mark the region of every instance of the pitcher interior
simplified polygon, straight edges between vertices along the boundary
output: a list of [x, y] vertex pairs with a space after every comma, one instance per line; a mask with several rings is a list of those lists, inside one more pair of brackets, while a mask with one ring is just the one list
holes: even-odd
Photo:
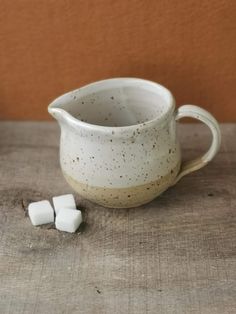
[[71, 93], [71, 101], [68, 102], [61, 108], [66, 107], [64, 109], [77, 119], [91, 124], [103, 126], [115, 127], [130, 126], [146, 122], [160, 117], [168, 111], [171, 104], [168, 101], [159, 90], [155, 90], [153, 87], [131, 86], [122, 86], [124, 87], [104, 88], [101, 90], [92, 91], [80, 93], [80, 89]]

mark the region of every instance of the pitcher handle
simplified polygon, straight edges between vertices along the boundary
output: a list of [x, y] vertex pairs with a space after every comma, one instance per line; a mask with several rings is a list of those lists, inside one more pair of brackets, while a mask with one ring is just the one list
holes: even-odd
[[210, 147], [208, 151], [202, 156], [195, 159], [191, 161], [187, 161], [182, 163], [180, 171], [173, 183], [173, 185], [179, 181], [182, 177], [207, 165], [214, 157], [218, 151], [220, 147], [221, 139], [221, 134], [218, 122], [216, 120], [209, 112], [197, 106], [193, 105], [184, 105], [176, 110], [176, 118], [175, 116], [176, 121], [184, 117], [189, 117], [194, 118], [201, 121], [207, 125], [210, 129], [212, 133], [212, 142]]

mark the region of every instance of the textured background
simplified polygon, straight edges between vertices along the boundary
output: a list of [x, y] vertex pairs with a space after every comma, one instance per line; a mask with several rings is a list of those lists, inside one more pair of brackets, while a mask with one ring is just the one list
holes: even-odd
[[59, 95], [93, 81], [116, 76], [134, 76], [154, 80], [169, 87], [176, 97], [177, 104], [192, 103], [203, 106], [209, 110], [221, 121], [236, 121], [236, 108], [235, 104], [236, 92], [235, 81], [236, 59], [236, 1], [226, 0], [188, 0], [183, 1], [173, 0], [118, 0], [70, 0], [0, 0], [0, 119], [50, 119], [46, 109], [49, 102]]

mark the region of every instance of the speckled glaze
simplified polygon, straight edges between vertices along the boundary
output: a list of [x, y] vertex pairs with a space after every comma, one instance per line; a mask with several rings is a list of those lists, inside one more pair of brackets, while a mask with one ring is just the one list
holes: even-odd
[[[152, 200], [176, 182], [185, 174], [203, 167], [216, 153], [220, 144], [220, 134], [217, 122], [208, 112], [196, 106], [186, 105], [175, 111], [175, 102], [171, 93], [161, 85], [145, 80], [133, 78], [118, 78], [101, 81], [91, 84], [66, 94], [55, 100], [49, 107], [49, 111], [58, 121], [61, 128], [60, 161], [63, 173], [68, 183], [82, 196], [92, 201], [107, 207], [126, 208], [142, 205]], [[181, 157], [179, 144], [176, 133], [176, 120], [183, 116], [192, 116], [203, 121], [211, 128], [213, 135], [213, 142], [211, 148], [203, 157], [182, 166], [184, 170], [180, 171], [181, 163]]]

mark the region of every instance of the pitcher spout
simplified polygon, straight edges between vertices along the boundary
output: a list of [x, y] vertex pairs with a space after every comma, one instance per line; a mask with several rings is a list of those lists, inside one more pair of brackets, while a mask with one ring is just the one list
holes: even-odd
[[65, 124], [70, 125], [74, 125], [76, 124], [76, 120], [73, 116], [73, 112], [72, 108], [74, 104], [74, 96], [75, 95], [70, 92], [59, 97], [49, 104], [48, 109], [49, 114], [50, 114], [57, 120], [60, 125], [61, 126]]
[[59, 122], [60, 122], [64, 121], [64, 117], [65, 113], [66, 113], [64, 109], [49, 105], [48, 110], [48, 111], [51, 115], [53, 117]]
[[64, 124], [65, 121], [69, 119], [70, 115], [67, 110], [68, 103], [66, 99], [65, 98], [64, 100], [65, 96], [60, 96], [51, 103], [49, 104], [48, 109], [49, 114], [57, 120], [60, 125]]

